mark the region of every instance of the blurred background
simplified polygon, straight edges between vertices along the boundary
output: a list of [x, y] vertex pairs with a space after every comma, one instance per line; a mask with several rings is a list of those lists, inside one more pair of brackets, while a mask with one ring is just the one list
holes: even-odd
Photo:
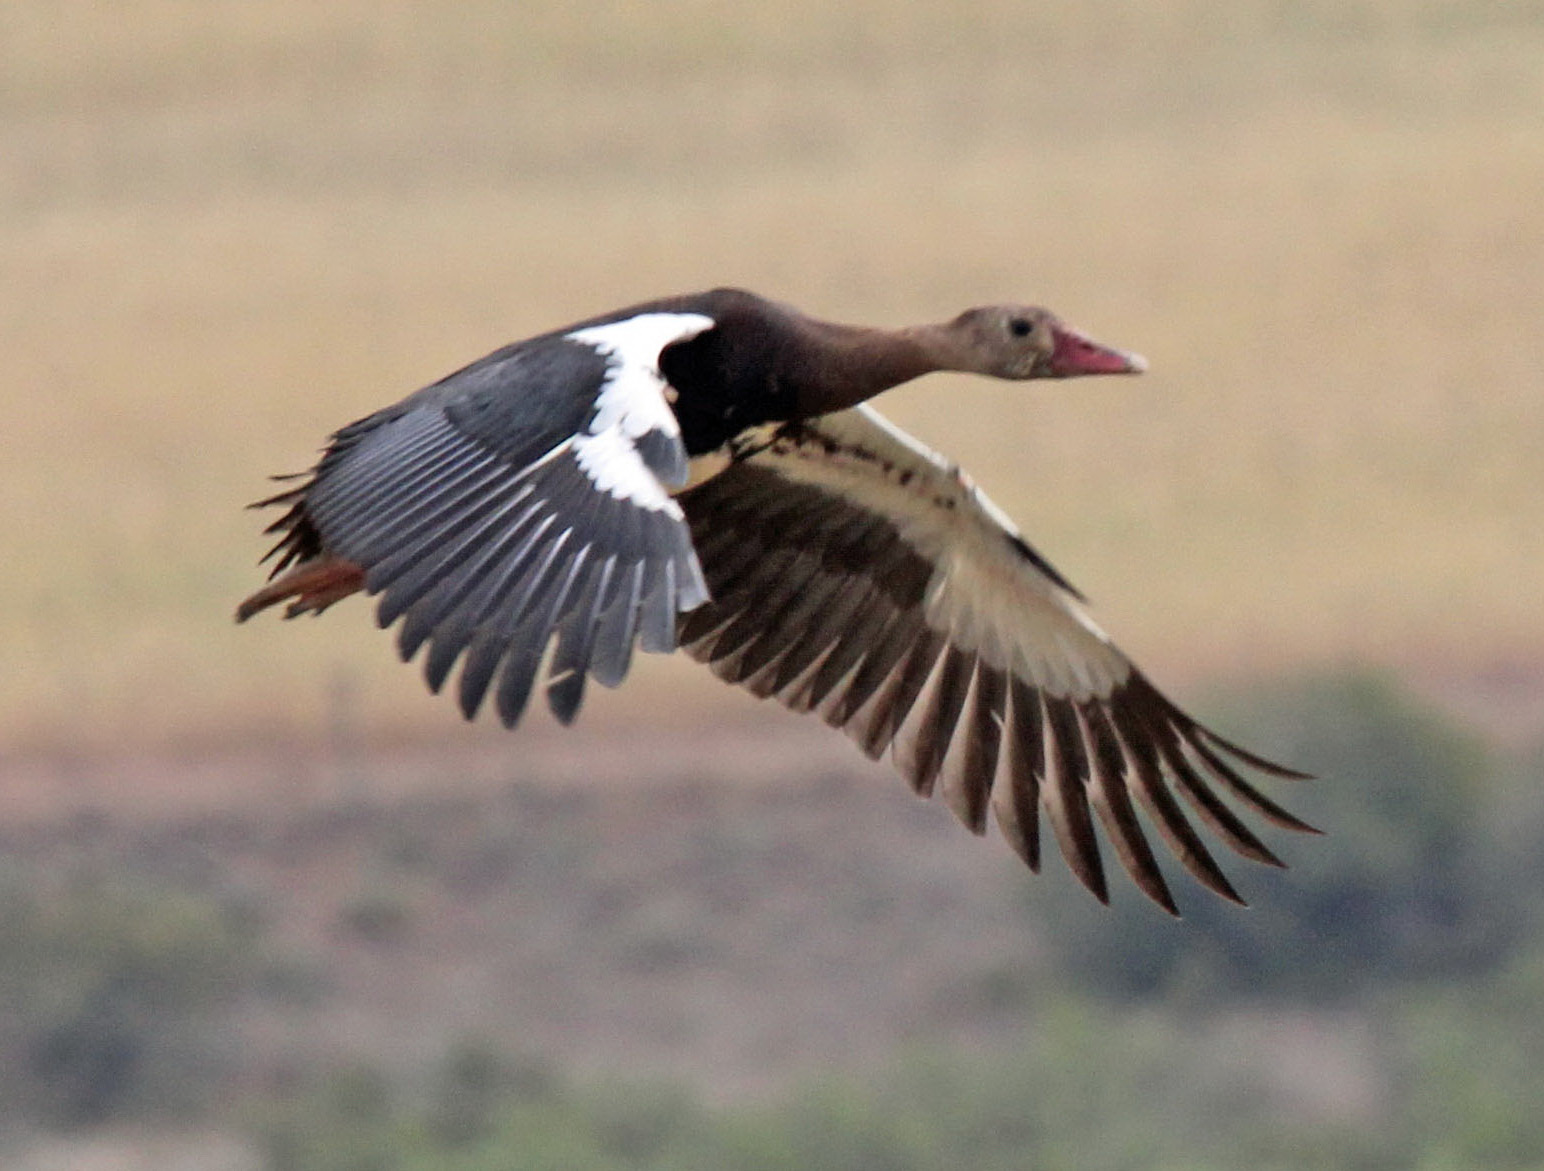
[[[1544, 1166], [1544, 944], [1536, 894], [1544, 880], [1544, 542], [1537, 495], [1544, 478], [1544, 12], [1530, 0], [883, 2], [456, 3], [9, 0], [0, 9], [0, 343], [5, 357], [0, 640], [0, 1165], [25, 1171], [496, 1168], [1492, 1168]], [[1276, 794], [1332, 836], [1275, 842], [1293, 869], [1231, 868], [1254, 910], [1215, 907], [1189, 886], [1172, 924], [1123, 884], [1104, 912], [1052, 863], [1033, 879], [994, 836], [979, 843], [828, 729], [752, 702], [681, 661], [647, 661], [563, 735], [540, 713], [513, 738], [429, 697], [357, 601], [314, 623], [231, 625], [233, 604], [256, 583], [265, 475], [306, 469], [327, 433], [509, 340], [653, 295], [737, 283], [834, 319], [900, 325], [995, 300], [1031, 300], [1153, 363], [1146, 377], [1027, 387], [936, 376], [886, 396], [885, 413], [963, 463], [1093, 602], [1099, 622], [1186, 706], [1225, 732], [1325, 779]]]

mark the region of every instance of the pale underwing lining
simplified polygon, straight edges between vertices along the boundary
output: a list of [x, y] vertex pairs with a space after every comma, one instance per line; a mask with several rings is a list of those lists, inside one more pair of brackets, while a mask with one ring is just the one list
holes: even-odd
[[871, 757], [888, 751], [918, 793], [939, 792], [969, 828], [984, 832], [989, 807], [1007, 839], [1033, 869], [1040, 865], [1039, 824], [1043, 816], [1074, 874], [1102, 900], [1109, 898], [1096, 824], [1137, 886], [1170, 913], [1176, 908], [1140, 820], [1145, 818], [1190, 873], [1218, 894], [1242, 902], [1192, 824], [1193, 816], [1236, 852], [1274, 866], [1282, 863], [1218, 794], [1280, 826], [1308, 829], [1245, 780], [1243, 768], [1293, 776], [1206, 731], [1162, 696], [1082, 613], [1070, 592], [1014, 547], [996, 509], [948, 465], [863, 407], [788, 428], [716, 477], [681, 494], [713, 600], [681, 621], [681, 644], [723, 678], [846, 730]]

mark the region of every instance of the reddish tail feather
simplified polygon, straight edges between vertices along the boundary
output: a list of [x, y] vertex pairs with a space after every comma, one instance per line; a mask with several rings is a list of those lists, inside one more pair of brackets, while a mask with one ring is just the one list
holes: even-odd
[[279, 602], [292, 598], [285, 612], [285, 618], [292, 618], [304, 613], [319, 613], [337, 601], [362, 589], [365, 582], [364, 570], [358, 565], [343, 559], [328, 556], [303, 563], [284, 573], [243, 601], [236, 610], [236, 622], [243, 622], [255, 614]]

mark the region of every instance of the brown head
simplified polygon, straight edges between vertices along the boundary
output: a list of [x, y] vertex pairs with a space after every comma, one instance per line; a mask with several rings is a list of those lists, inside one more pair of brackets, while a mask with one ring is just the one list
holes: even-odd
[[1063, 323], [1045, 308], [1015, 305], [996, 305], [971, 308], [946, 324], [923, 328], [919, 337], [935, 355], [942, 368], [1014, 380], [1073, 377], [1082, 375], [1140, 373], [1146, 369], [1146, 361], [1139, 355], [1102, 345]]

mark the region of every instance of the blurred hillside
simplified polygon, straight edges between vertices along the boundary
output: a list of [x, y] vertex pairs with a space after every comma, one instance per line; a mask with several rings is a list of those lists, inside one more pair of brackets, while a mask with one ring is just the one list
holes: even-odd
[[609, 1171], [1041, 1169], [1316, 1168], [1322, 1171], [1532, 1171], [1544, 1156], [1544, 1027], [1539, 1020], [1544, 752], [1504, 757], [1384, 681], [1343, 676], [1257, 692], [1233, 705], [1248, 741], [1326, 777], [1280, 794], [1333, 834], [1275, 842], [1293, 865], [1286, 873], [1230, 861], [1251, 910], [1225, 905], [1180, 877], [1181, 921], [1163, 916], [1121, 878], [1102, 910], [1053, 857], [1032, 877], [1000, 841], [973, 842], [944, 810], [840, 765], [785, 754], [775, 784], [725, 769], [686, 742], [633, 758], [594, 759], [587, 782], [525, 758], [470, 769], [423, 756], [408, 792], [394, 791], [401, 758], [356, 758], [353, 792], [308, 793], [303, 762], [270, 761], [272, 802], [193, 815], [100, 810], [0, 830], [0, 1158], [7, 1171], [257, 1171]]
[[[996, 299], [1035, 299], [1154, 362], [1144, 380], [1027, 388], [936, 378], [888, 397], [884, 409], [971, 468], [1051, 558], [1095, 598], [1101, 621], [1162, 680], [1251, 675], [1322, 663], [1377, 661], [1409, 673], [1500, 670], [1537, 683], [1544, 548], [1538, 516], [1544, 160], [1544, 21], [1533, 3], [1355, 0], [1345, 3], [880, 3], [463, 4], [106, 3], [11, 0], [0, 11], [0, 343], [7, 357], [0, 635], [0, 734], [13, 743], [92, 745], [350, 726], [455, 730], [451, 705], [429, 702], [356, 603], [303, 628], [232, 628], [230, 606], [255, 581], [257, 519], [238, 511], [271, 473], [305, 468], [327, 431], [512, 338], [655, 293], [738, 282], [835, 318], [901, 323]], [[730, 709], [741, 701], [684, 666], [648, 664], [630, 689], [592, 702], [591, 728], [642, 717], [661, 688]]]

